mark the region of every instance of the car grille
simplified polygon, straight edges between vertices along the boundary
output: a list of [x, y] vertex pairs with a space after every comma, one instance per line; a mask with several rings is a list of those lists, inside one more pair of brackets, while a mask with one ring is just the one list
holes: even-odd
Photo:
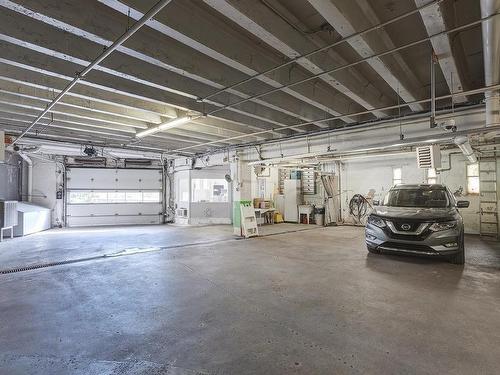
[[[422, 241], [426, 239], [430, 234], [431, 232], [428, 228], [424, 230], [421, 234], [418, 235], [409, 233], [410, 234], [400, 234], [392, 232], [391, 228], [386, 227], [383, 229], [386, 235], [390, 238], [401, 240], [416, 241]], [[419, 223], [417, 223], [415, 227], [411, 227], [414, 228], [418, 228]]]
[[386, 248], [389, 248], [397, 250], [397, 249], [404, 250], [408, 250], [425, 253], [431, 252], [435, 252], [431, 247], [423, 245], [414, 244], [410, 244], [393, 242], [386, 242], [379, 246]]
[[[431, 233], [428, 227], [420, 234], [415, 233], [423, 222], [419, 220], [402, 220], [399, 218], [384, 218], [385, 221], [391, 223], [396, 231], [403, 232], [401, 233], [394, 233], [389, 226], [389, 225], [384, 228], [383, 229], [387, 236], [391, 238], [399, 240], [416, 241], [422, 241], [426, 239]], [[406, 224], [410, 228], [403, 229]]]
[[431, 231], [427, 229], [420, 234], [421, 235], [407, 234], [409, 235], [403, 234], [401, 234], [393, 233], [389, 228], [386, 233], [388, 237], [399, 240], [416, 241], [422, 241], [426, 239], [429, 235]]
[[[415, 232], [418, 228], [421, 223], [422, 222], [399, 221], [401, 220], [391, 220], [397, 230], [400, 231], [411, 232]], [[403, 229], [403, 225], [408, 225], [411, 227], [408, 229]]]

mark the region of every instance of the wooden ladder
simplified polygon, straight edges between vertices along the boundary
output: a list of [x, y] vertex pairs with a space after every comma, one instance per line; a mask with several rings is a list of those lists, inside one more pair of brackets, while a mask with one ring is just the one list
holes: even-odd
[[493, 152], [487, 154], [479, 159], [479, 173], [480, 195], [480, 236], [489, 236], [498, 238], [498, 206], [497, 183], [497, 163], [496, 150], [490, 150]]

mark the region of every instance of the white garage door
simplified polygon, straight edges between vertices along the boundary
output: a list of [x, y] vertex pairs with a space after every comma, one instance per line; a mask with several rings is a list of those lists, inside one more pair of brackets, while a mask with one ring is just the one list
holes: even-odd
[[79, 226], [149, 224], [160, 224], [162, 217], [162, 174], [160, 169], [116, 169], [94, 168], [68, 168], [66, 185], [67, 189], [66, 201], [67, 205], [67, 225], [72, 227]]

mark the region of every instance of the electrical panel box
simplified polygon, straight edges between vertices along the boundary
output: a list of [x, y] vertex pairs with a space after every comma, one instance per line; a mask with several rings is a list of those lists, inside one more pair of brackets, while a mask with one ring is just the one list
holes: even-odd
[[437, 169], [441, 168], [441, 154], [439, 145], [434, 145], [424, 146], [416, 148], [417, 162], [418, 168], [425, 169], [430, 169], [432, 168]]

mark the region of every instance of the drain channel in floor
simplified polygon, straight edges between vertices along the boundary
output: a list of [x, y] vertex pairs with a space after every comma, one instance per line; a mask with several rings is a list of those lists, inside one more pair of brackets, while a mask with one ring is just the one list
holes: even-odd
[[[91, 261], [115, 258], [118, 257], [135, 255], [152, 252], [158, 252], [164, 250], [183, 248], [204, 245], [210, 245], [225, 242], [223, 243], [245, 240], [242, 238], [232, 238], [230, 239], [224, 239], [218, 240], [176, 245], [161, 247], [151, 247], [141, 248], [137, 247], [129, 248], [113, 253], [105, 254], [89, 257], [70, 259], [66, 260], [35, 264], [15, 267], [7, 269], [0, 269], [0, 275], [5, 274], [9, 274], [22, 272], [53, 267]], [[316, 229], [320, 228], [308, 228], [306, 229], [301, 229], [269, 234], [254, 238], [255, 239], [283, 234], [287, 234], [292, 233]]]
[[0, 274], [8, 274], [22, 272], [39, 269], [57, 266], [77, 263], [81, 262], [85, 262], [94, 260], [103, 259], [107, 257], [106, 255], [101, 255], [99, 256], [90, 257], [84, 258], [80, 258], [62, 261], [44, 263], [29, 265], [28, 266], [16, 267], [8, 269], [0, 270]]

